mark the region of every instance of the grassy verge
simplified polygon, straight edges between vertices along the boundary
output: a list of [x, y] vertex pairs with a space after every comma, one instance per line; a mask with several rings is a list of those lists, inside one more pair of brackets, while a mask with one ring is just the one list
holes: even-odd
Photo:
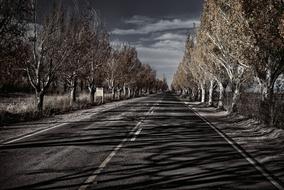
[[[70, 106], [70, 99], [68, 95], [51, 95], [45, 96], [44, 103], [44, 108], [42, 116], [36, 110], [34, 97], [30, 95], [26, 96], [6, 98], [2, 98], [0, 105], [0, 126], [20, 122], [37, 120], [41, 118], [48, 117], [55, 115], [60, 114], [71, 112], [77, 110], [90, 108], [94, 106], [102, 104], [101, 101], [98, 101], [93, 105], [89, 103], [89, 98], [88, 94], [80, 94], [78, 98], [76, 103]], [[111, 102], [111, 96], [107, 95], [104, 99], [104, 103]]]

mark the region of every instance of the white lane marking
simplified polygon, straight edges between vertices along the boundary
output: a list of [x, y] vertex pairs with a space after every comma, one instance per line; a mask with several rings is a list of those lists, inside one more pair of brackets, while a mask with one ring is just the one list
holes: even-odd
[[142, 130], [142, 127], [138, 129], [139, 130], [135, 132], [135, 135], [139, 135]]
[[[54, 127], [49, 127], [35, 131], [19, 137], [5, 141], [0, 144], [0, 147], [12, 143], [28, 138], [33, 136], [36, 135], [40, 134], [53, 129], [61, 127], [69, 123], [67, 122], [65, 122], [58, 125], [52, 126]], [[119, 104], [115, 103], [113, 107], [106, 108], [106, 106], [102, 107], [103, 109], [98, 111], [98, 112], [93, 113], [89, 114], [88, 113], [85, 117], [84, 115], [84, 119], [87, 119], [89, 117], [94, 116], [100, 113], [114, 109], [124, 104]], [[129, 103], [135, 101], [133, 100], [131, 101], [129, 101]], [[126, 104], [128, 103], [127, 101]]]
[[[256, 161], [251, 158], [247, 155], [249, 153], [247, 153], [242, 150], [237, 146], [236, 145], [232, 140], [228, 138], [222, 133], [220, 129], [213, 125], [205, 119], [196, 111], [189, 106], [187, 107], [191, 110], [200, 118], [205, 122], [214, 130], [222, 137], [226, 140], [228, 144], [229, 144], [238, 152], [252, 165], [254, 166], [254, 168], [258, 170], [267, 180], [279, 190], [284, 190], [284, 188], [280, 183], [273, 179], [273, 177], [260, 166], [259, 165]], [[186, 104], [187, 105], [185, 101], [184, 104]]]
[[132, 133], [129, 135], [132, 135], [137, 128], [142, 124], [142, 121], [139, 121], [136, 125], [131, 131], [130, 133]]
[[[130, 141], [132, 142], [136, 140], [137, 136], [140, 134], [143, 129], [143, 126], [141, 126], [141, 127], [139, 126], [141, 125], [137, 126], [140, 127], [136, 132], [135, 132], [133, 137], [132, 137]], [[160, 104], [158, 103], [156, 104], [150, 108], [151, 109], [147, 112], [146, 117], [149, 116], [149, 115], [154, 113], [154, 107], [158, 106]], [[141, 121], [142, 123], [145, 119], [145, 118]]]
[[80, 186], [81, 187], [77, 190], [85, 190], [87, 189], [89, 185], [94, 184], [95, 181], [97, 177], [110, 161], [117, 153], [123, 145], [127, 140], [128, 139], [127, 137], [123, 139], [120, 144], [116, 147], [115, 148], [107, 157], [100, 165], [98, 169], [90, 176], [88, 178], [84, 183], [84, 185]]
[[135, 133], [133, 137], [132, 137], [130, 141], [132, 142], [136, 140], [136, 138], [141, 132], [143, 128], [141, 126]]
[[19, 141], [32, 136], [48, 131], [62, 126], [68, 123], [61, 123], [63, 124], [56, 125], [52, 127], [47, 128], [42, 130], [39, 130], [35, 132], [33, 132], [27, 135], [25, 135], [21, 137], [16, 138], [12, 140], [7, 141], [1, 144], [0, 146], [6, 145], [12, 143]]
[[[26, 135], [19, 137], [16, 138], [11, 140], [5, 141], [2, 143], [0, 145], [1, 146], [16, 142], [33, 136], [36, 135], [40, 134], [53, 129], [61, 127], [68, 124], [73, 123], [71, 122], [65, 122], [63, 123], [62, 123], [58, 125], [56, 125], [52, 127], [46, 127], [48, 128], [38, 130], [34, 132], [32, 132]], [[85, 119], [87, 119], [89, 117], [94, 116], [102, 112], [107, 111], [112, 109], [114, 108], [107, 108], [109, 109], [105, 109], [101, 111], [86, 115], [84, 118]], [[83, 119], [82, 122], [84, 122]]]
[[[113, 150], [100, 165], [98, 169], [90, 176], [87, 179], [79, 188], [78, 190], [85, 190], [91, 185], [96, 183], [96, 179], [101, 172], [107, 165], [111, 160], [123, 146], [127, 141], [129, 141], [129, 137], [127, 137], [123, 139], [118, 146], [116, 146]], [[130, 139], [130, 141], [135, 141], [137, 136], [138, 135], [140, 134], [143, 128], [141, 127], [140, 127], [142, 123], [154, 108], [157, 104], [156, 104], [150, 108], [146, 114], [144, 119], [143, 119], [137, 123], [135, 127], [131, 130], [129, 134], [130, 136], [135, 135], [135, 136]], [[137, 131], [135, 130], [138, 128], [139, 128]], [[133, 132], [136, 131], [135, 133]]]

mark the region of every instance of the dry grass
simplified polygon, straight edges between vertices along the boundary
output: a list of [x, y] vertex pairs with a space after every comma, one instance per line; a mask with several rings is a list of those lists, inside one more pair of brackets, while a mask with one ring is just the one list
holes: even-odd
[[25, 113], [27, 112], [31, 112], [35, 110], [34, 102], [34, 98], [31, 96], [26, 96], [28, 97], [9, 98], [5, 98], [1, 99], [0, 106], [0, 111], [3, 112], [7, 112], [17, 114]]
[[[30, 112], [36, 112], [35, 101], [35, 99], [31, 96], [23, 98], [9, 98], [8, 102], [7, 99], [3, 102], [0, 103], [0, 110], [3, 111], [15, 114], [18, 114]], [[87, 97], [84, 93], [82, 96], [80, 95], [76, 104], [76, 105], [71, 106], [70, 103], [70, 98], [66, 95], [53, 95], [45, 96], [44, 101], [44, 112], [45, 112], [52, 109], [64, 111], [71, 109], [73, 106], [77, 106], [83, 104], [87, 104], [88, 100], [87, 101]]]
[[[42, 116], [36, 110], [36, 108], [34, 95], [28, 94], [0, 94], [0, 125], [7, 124], [24, 121], [29, 121], [38, 119], [42, 117], [46, 117], [58, 114], [66, 113], [71, 111], [89, 108], [95, 106], [90, 104], [89, 97], [89, 93], [82, 93], [77, 97], [77, 101], [72, 106], [70, 103], [70, 99], [69, 95], [46, 95], [44, 98], [44, 107]], [[112, 94], [105, 94], [104, 103], [112, 102]], [[101, 99], [97, 99], [95, 105], [99, 105], [101, 104]], [[117, 102], [117, 96], [115, 100]], [[123, 99], [127, 98], [121, 97]]]
[[[26, 121], [38, 119], [41, 117], [45, 117], [57, 114], [65, 113], [76, 110], [88, 108], [92, 106], [89, 102], [89, 96], [87, 93], [83, 93], [78, 96], [76, 104], [70, 105], [70, 99], [68, 95], [49, 95], [45, 96], [44, 101], [44, 107], [43, 116], [39, 116], [38, 112], [36, 111], [35, 100], [33, 95], [28, 95], [17, 97], [2, 97], [0, 101], [0, 125], [18, 122], [22, 121]], [[111, 96], [107, 95], [104, 102], [110, 102]], [[101, 104], [100, 100], [98, 100], [95, 105]]]

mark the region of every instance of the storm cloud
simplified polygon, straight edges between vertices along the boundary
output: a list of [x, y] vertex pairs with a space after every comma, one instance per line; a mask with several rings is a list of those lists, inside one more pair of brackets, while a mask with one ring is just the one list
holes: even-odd
[[203, 0], [117, 0], [76, 0], [61, 0], [39, 0], [39, 8], [43, 14], [51, 8], [55, 1], [61, 3], [66, 9], [74, 7], [76, 3], [79, 6], [90, 6], [95, 8], [104, 21], [108, 30], [111, 35], [111, 39], [115, 45], [115, 43], [126, 42], [136, 47], [138, 51], [138, 55], [141, 61], [150, 65], [157, 70], [158, 76], [166, 75], [169, 83], [171, 82], [174, 72], [183, 55], [185, 42], [187, 35], [193, 31], [195, 27], [199, 25], [200, 21], [199, 21], [203, 4]]

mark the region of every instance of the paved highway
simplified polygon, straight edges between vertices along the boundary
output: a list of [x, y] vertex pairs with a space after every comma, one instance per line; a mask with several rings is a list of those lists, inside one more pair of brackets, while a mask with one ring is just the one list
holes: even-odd
[[254, 189], [260, 190], [281, 189], [281, 185], [261, 166], [240, 149], [210, 125], [174, 96], [170, 95], [155, 95], [110, 110], [104, 111], [93, 116], [87, 121], [70, 122], [69, 124], [40, 133], [0, 146], [0, 189], [74, 189], [78, 190], [93, 189], [107, 190], [112, 189], [141, 189], [145, 190], [152, 189], [188, 189], [215, 190]]

